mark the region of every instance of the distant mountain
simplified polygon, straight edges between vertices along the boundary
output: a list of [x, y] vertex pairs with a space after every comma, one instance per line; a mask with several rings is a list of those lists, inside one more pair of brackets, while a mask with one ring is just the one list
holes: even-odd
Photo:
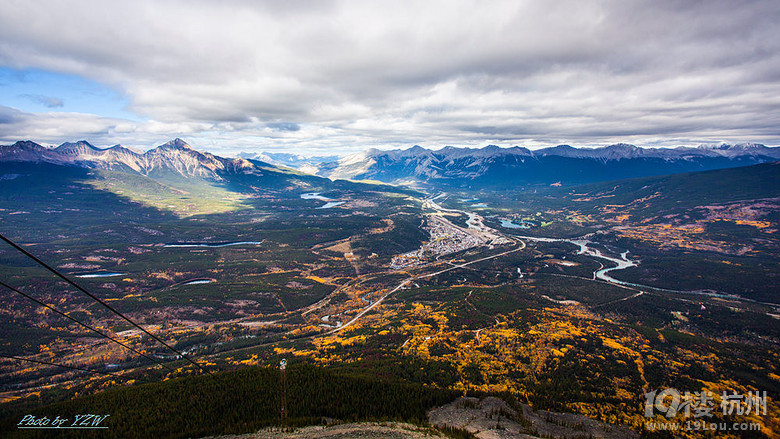
[[228, 159], [195, 150], [183, 140], [177, 138], [144, 153], [138, 153], [120, 145], [104, 149], [98, 148], [83, 140], [75, 143], [65, 143], [55, 148], [47, 148], [30, 141], [21, 141], [10, 145], [0, 146], [0, 161], [42, 162], [65, 165], [73, 165], [88, 168], [129, 171], [149, 176], [157, 176], [169, 174], [175, 174], [187, 177], [197, 177], [215, 180], [222, 180], [221, 173], [252, 173], [258, 170], [250, 161], [242, 159]]
[[320, 163], [316, 174], [333, 178], [366, 179], [388, 182], [434, 186], [467, 187], [475, 188], [559, 183], [568, 185], [610, 180], [744, 166], [780, 160], [780, 148], [772, 148], [757, 144], [749, 144], [667, 148], [642, 148], [627, 144], [617, 144], [606, 147], [590, 149], [562, 145], [533, 151], [523, 147], [501, 148], [493, 145], [478, 149], [448, 147], [438, 150], [431, 150], [418, 146], [403, 150], [383, 151], [372, 149], [345, 157], [337, 161]]
[[314, 174], [318, 171], [318, 167], [321, 163], [334, 162], [338, 160], [340, 156], [305, 156], [297, 154], [264, 152], [262, 153], [251, 153], [243, 152], [236, 155], [240, 158], [262, 161], [277, 166], [283, 166]]
[[760, 144], [712, 145], [672, 148], [642, 148], [627, 144], [617, 144], [601, 148], [588, 149], [562, 145], [533, 151], [522, 147], [503, 148], [493, 145], [478, 149], [449, 147], [438, 150], [431, 150], [418, 146], [403, 150], [384, 151], [373, 149], [341, 158], [335, 156], [309, 157], [286, 153], [239, 154], [239, 158], [225, 158], [196, 150], [178, 138], [143, 153], [139, 153], [119, 145], [104, 149], [98, 148], [85, 141], [66, 143], [54, 148], [45, 147], [30, 141], [22, 141], [0, 147], [0, 161], [43, 162], [109, 170], [119, 170], [154, 177], [175, 175], [221, 181], [225, 175], [261, 173], [265, 166], [294, 168], [303, 172], [333, 179], [375, 180], [389, 183], [433, 187], [492, 188], [558, 184], [571, 185], [612, 180], [745, 166], [780, 160], [780, 148], [771, 148]]

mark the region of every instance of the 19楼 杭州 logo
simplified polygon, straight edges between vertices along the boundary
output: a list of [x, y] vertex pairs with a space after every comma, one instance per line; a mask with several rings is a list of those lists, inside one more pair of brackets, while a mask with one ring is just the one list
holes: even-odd
[[645, 394], [645, 417], [651, 418], [658, 414], [662, 414], [671, 419], [677, 416], [699, 418], [713, 416], [713, 411], [719, 409], [722, 416], [737, 415], [767, 415], [767, 396], [766, 392], [751, 391], [746, 394], [730, 393], [724, 391], [720, 396], [720, 401], [717, 405], [715, 394], [705, 390], [697, 392], [681, 392], [673, 388], [668, 388], [661, 391], [653, 391]]

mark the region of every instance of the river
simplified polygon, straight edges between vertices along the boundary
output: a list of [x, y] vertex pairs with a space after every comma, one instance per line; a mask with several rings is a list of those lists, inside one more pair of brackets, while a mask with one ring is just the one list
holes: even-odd
[[576, 245], [579, 249], [577, 253], [605, 260], [614, 263], [615, 267], [603, 268], [593, 273], [593, 278], [616, 284], [627, 286], [635, 286], [642, 287], [642, 285], [635, 284], [619, 280], [612, 277], [606, 273], [610, 272], [640, 265], [638, 261], [628, 259], [628, 251], [621, 253], [619, 258], [606, 255], [600, 250], [591, 246], [593, 242], [583, 239], [573, 240], [561, 238], [550, 238], [512, 235], [518, 238], [531, 241], [546, 242], [564, 242]]

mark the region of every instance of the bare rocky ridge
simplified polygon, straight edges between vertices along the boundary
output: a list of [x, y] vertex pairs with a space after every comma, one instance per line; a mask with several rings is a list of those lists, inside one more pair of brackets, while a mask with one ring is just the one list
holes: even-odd
[[428, 414], [429, 422], [436, 427], [448, 427], [466, 430], [481, 439], [519, 439], [549, 437], [572, 439], [582, 437], [628, 439], [639, 438], [638, 434], [627, 427], [607, 424], [594, 420], [583, 415], [552, 412], [542, 410], [536, 411], [526, 404], [522, 404], [522, 413], [519, 413], [502, 400], [494, 397], [487, 397], [481, 400], [476, 398], [460, 398], [447, 405], [433, 409]]
[[219, 436], [218, 439], [344, 439], [351, 438], [374, 439], [432, 439], [449, 437], [431, 429], [404, 423], [352, 423], [327, 426], [312, 426], [296, 429], [291, 432], [282, 431], [276, 428], [268, 428], [254, 433], [239, 435]]
[[[432, 409], [428, 414], [429, 423], [437, 429], [446, 429], [465, 430], [480, 439], [530, 439], [553, 438], [570, 439], [583, 438], [636, 439], [640, 436], [628, 427], [606, 424], [579, 414], [551, 412], [543, 410], [535, 411], [526, 404], [522, 404], [522, 414], [497, 397], [478, 398], [464, 397], [443, 406]], [[254, 433], [211, 437], [203, 439], [343, 439], [352, 438], [375, 439], [416, 439], [445, 438], [450, 437], [437, 430], [405, 423], [390, 422], [386, 423], [366, 422], [319, 426], [310, 426], [287, 431], [277, 428], [267, 428]]]

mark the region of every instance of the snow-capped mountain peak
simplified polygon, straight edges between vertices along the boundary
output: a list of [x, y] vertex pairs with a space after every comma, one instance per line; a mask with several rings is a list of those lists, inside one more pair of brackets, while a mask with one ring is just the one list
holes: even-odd
[[170, 149], [175, 149], [189, 151], [195, 151], [188, 143], [183, 140], [179, 138], [176, 138], [164, 144], [157, 147], [157, 148]]

